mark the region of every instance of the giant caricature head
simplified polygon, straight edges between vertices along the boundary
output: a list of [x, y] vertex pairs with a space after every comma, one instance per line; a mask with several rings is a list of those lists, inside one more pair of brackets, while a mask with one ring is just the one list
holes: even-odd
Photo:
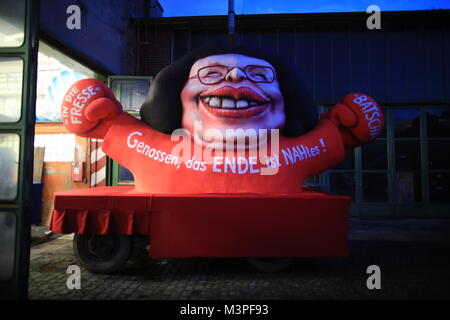
[[[255, 133], [262, 129], [282, 129], [285, 123], [284, 102], [275, 73], [273, 66], [264, 60], [237, 54], [223, 54], [210, 56], [197, 60], [191, 68], [188, 80], [181, 93], [181, 98], [183, 110], [182, 121], [182, 126], [194, 135], [196, 141], [209, 143], [219, 135], [223, 139], [227, 137], [227, 130], [233, 132], [237, 129], [255, 129]], [[201, 129], [194, 130], [196, 122], [202, 124]]]
[[[281, 129], [282, 134], [289, 136], [297, 136], [312, 129], [317, 124], [317, 111], [304, 89], [301, 78], [294, 68], [288, 66], [277, 59], [243, 47], [226, 48], [222, 47], [214, 47], [194, 51], [165, 68], [158, 74], [153, 82], [147, 99], [142, 106], [140, 112], [142, 120], [161, 132], [170, 133], [181, 127], [189, 131], [198, 141], [209, 142], [208, 132], [214, 129], [226, 137], [226, 129]], [[194, 132], [194, 123], [201, 123], [201, 132]]]

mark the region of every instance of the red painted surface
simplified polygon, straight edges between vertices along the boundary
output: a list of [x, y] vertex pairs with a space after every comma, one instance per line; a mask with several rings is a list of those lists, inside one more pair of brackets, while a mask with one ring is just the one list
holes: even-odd
[[348, 255], [347, 242], [349, 197], [327, 194], [305, 190], [302, 194], [181, 194], [176, 195], [131, 193], [132, 187], [109, 187], [86, 190], [77, 190], [55, 194], [55, 209], [52, 220], [51, 229], [56, 233], [90, 233], [103, 234], [114, 233], [150, 235], [150, 257], [221, 257], [332, 256], [344, 256]]

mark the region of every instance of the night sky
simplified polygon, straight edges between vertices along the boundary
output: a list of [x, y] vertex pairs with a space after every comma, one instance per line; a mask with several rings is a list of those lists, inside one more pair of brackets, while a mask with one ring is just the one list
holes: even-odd
[[[415, 10], [442, 9], [450, 9], [450, 0], [350, 0], [235, 0], [235, 10], [237, 14], [259, 14], [282, 13], [343, 12], [357, 12], [366, 11], [367, 7], [371, 5], [378, 5], [382, 11]], [[186, 16], [219, 15], [227, 14], [228, 6], [228, 0], [197, 0], [193, 1], [179, 0], [159, 0], [164, 10], [163, 17]]]

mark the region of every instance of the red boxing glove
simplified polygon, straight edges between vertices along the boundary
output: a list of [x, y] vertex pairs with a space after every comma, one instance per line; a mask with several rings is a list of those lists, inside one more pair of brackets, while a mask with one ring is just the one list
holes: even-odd
[[361, 93], [351, 93], [346, 96], [341, 103], [336, 104], [330, 111], [322, 116], [327, 118], [337, 125], [341, 131], [345, 147], [356, 147], [370, 142], [376, 138], [382, 131], [384, 127], [384, 117], [380, 107], [378, 105], [371, 97]]
[[122, 113], [122, 106], [115, 98], [111, 90], [99, 79], [84, 79], [78, 81], [71, 86], [64, 97], [61, 108], [62, 117], [64, 125], [69, 131], [81, 136], [93, 138], [103, 139], [115, 118]]

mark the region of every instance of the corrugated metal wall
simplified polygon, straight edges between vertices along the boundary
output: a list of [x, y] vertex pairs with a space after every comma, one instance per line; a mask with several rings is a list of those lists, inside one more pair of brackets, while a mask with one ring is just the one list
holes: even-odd
[[[374, 97], [383, 104], [411, 103], [415, 104], [428, 103], [450, 103], [450, 64], [447, 57], [450, 57], [450, 32], [448, 28], [434, 28], [418, 27], [410, 28], [406, 26], [395, 30], [359, 30], [349, 27], [344, 29], [284, 28], [240, 30], [237, 37], [237, 41], [257, 47], [271, 47], [281, 56], [304, 72], [305, 81], [317, 104], [332, 104], [349, 92], [356, 91], [364, 92]], [[194, 48], [217, 43], [226, 43], [228, 35], [224, 32], [174, 30], [172, 45], [173, 59], [177, 59]]]

